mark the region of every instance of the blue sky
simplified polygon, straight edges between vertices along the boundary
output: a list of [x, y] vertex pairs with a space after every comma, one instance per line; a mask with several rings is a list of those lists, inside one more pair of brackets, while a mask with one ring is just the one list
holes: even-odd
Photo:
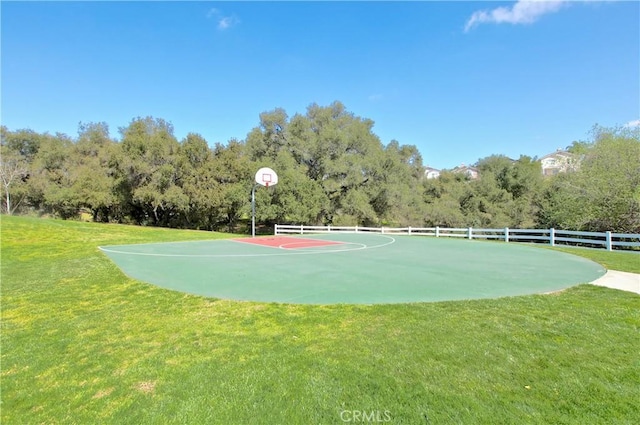
[[189, 132], [199, 133], [211, 144], [244, 138], [259, 122], [259, 113], [281, 107], [291, 116], [304, 113], [311, 103], [325, 106], [338, 99], [355, 115], [375, 121], [373, 131], [385, 145], [393, 139], [418, 146], [425, 164], [448, 169], [493, 154], [541, 156], [578, 140], [588, 140], [593, 124], [608, 126], [639, 124], [640, 116], [640, 3], [620, 1], [467, 2], [1, 2], [1, 119], [10, 130], [29, 128], [39, 132], [77, 134], [78, 122], [108, 122], [113, 138], [136, 117], [152, 116], [172, 122], [179, 141]]

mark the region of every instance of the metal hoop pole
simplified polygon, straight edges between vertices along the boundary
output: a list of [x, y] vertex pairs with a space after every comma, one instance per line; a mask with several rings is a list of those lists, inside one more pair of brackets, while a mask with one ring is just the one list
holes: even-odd
[[252, 189], [251, 201], [252, 205], [252, 237], [255, 237], [255, 189], [259, 185], [255, 184]]

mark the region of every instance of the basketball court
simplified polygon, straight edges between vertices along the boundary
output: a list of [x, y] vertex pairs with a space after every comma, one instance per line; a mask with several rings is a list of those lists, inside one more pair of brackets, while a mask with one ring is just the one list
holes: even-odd
[[128, 276], [167, 289], [224, 299], [270, 302], [317, 304], [349, 303], [362, 304], [425, 302], [505, 297], [558, 291], [577, 284], [591, 282], [603, 276], [606, 271], [601, 265], [577, 256], [527, 245], [424, 237], [358, 233], [332, 233], [317, 235], [263, 237], [191, 242], [111, 246], [101, 248]]

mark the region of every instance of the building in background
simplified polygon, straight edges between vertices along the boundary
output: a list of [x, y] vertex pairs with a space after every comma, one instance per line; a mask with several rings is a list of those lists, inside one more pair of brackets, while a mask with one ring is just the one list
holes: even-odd
[[424, 176], [428, 179], [434, 179], [439, 177], [440, 175], [440, 170], [427, 166], [425, 169]]
[[461, 165], [451, 170], [454, 173], [460, 173], [465, 175], [470, 179], [474, 180], [479, 178], [479, 171], [476, 167], [470, 166], [464, 165], [466, 164], [461, 164]]
[[544, 156], [540, 158], [541, 166], [543, 175], [548, 176], [555, 175], [559, 173], [577, 170], [579, 165], [578, 159], [573, 153], [558, 149], [557, 151]]

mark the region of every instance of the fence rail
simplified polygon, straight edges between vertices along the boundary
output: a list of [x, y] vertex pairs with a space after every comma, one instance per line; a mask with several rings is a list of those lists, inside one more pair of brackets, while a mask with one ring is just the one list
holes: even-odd
[[453, 237], [471, 239], [489, 239], [505, 241], [547, 243], [552, 246], [559, 244], [577, 245], [604, 248], [610, 251], [617, 249], [640, 249], [640, 234], [603, 232], [586, 232], [552, 229], [512, 229], [508, 228], [492, 229], [460, 228], [430, 227], [405, 227], [401, 228], [389, 227], [334, 226], [279, 225], [275, 224], [275, 235], [291, 234], [336, 233], [376, 233], [400, 235], [432, 236], [437, 237]]

